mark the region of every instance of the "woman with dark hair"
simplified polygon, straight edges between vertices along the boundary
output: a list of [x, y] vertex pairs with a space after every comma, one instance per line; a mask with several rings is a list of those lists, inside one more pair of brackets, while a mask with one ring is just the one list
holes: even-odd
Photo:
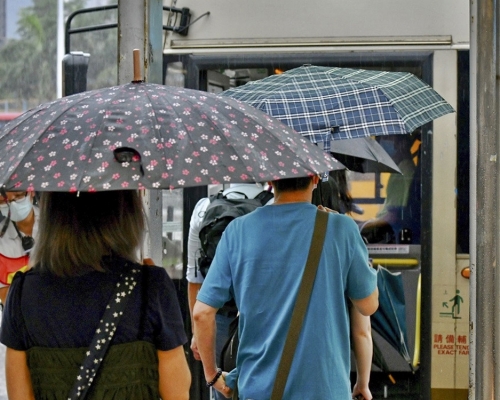
[[[0, 341], [7, 346], [6, 359], [6, 377], [9, 399], [67, 399], [105, 311], [115, 294], [117, 304], [128, 288], [129, 292], [121, 318], [117, 324], [107, 352], [88, 393], [87, 399], [188, 399], [191, 379], [183, 347], [187, 340], [174, 286], [163, 268], [138, 265], [138, 250], [143, 238], [145, 219], [140, 196], [136, 191], [111, 191], [95, 193], [43, 193], [41, 199], [41, 211], [39, 235], [30, 261], [33, 266], [28, 272], [16, 274], [10, 288], [3, 317]], [[115, 292], [115, 287], [121, 284], [122, 275], [136, 273], [136, 287], [123, 285], [124, 292]]]
[[349, 191], [347, 176], [347, 170], [329, 171], [328, 181], [325, 182], [321, 181], [318, 183], [317, 187], [313, 192], [313, 198], [312, 203], [316, 205], [323, 205], [323, 206], [344, 214], [349, 214], [353, 211], [354, 203]]

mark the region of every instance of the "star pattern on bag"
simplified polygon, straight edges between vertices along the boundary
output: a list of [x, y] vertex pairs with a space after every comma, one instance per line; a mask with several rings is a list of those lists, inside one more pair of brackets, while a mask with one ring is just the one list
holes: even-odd
[[[67, 400], [75, 400], [83, 397], [97, 374], [98, 368], [109, 345], [112, 340], [118, 324], [116, 322], [123, 313], [123, 310], [126, 304], [123, 300], [130, 295], [137, 284], [137, 274], [141, 271], [136, 268], [131, 270], [129, 274], [122, 273], [116, 286], [112, 298], [107, 306], [103, 317], [100, 321], [89, 349], [86, 353], [86, 357], [80, 368], [80, 370], [76, 378], [78, 382], [82, 382], [82, 384], [74, 387]], [[126, 291], [119, 290], [122, 282], [124, 280]]]

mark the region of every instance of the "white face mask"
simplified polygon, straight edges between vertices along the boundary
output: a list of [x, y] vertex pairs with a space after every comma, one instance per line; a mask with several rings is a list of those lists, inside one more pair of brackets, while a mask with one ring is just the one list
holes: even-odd
[[[23, 200], [14, 201], [9, 203], [11, 211], [11, 220], [15, 222], [22, 221], [28, 217], [32, 209], [33, 205], [32, 205], [30, 196], [27, 195]], [[8, 209], [4, 211], [2, 207], [2, 214], [7, 215]]]

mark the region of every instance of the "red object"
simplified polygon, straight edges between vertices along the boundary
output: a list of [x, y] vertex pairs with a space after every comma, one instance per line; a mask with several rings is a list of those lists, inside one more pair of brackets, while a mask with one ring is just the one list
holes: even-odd
[[16, 272], [22, 271], [23, 272], [27, 270], [28, 266], [29, 256], [25, 255], [21, 257], [15, 258], [7, 257], [1, 254], [0, 255], [0, 282], [5, 285], [10, 285], [14, 276]]

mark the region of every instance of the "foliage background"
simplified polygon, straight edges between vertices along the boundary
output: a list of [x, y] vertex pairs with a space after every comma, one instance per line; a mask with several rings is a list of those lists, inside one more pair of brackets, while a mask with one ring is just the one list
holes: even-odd
[[[33, 0], [33, 5], [22, 9], [18, 23], [18, 29], [19, 39], [10, 39], [0, 50], [0, 107], [7, 105], [10, 111], [22, 111], [44, 102], [54, 100], [57, 96], [57, 0]], [[90, 54], [87, 89], [94, 89], [107, 86], [115, 85], [117, 81], [117, 28], [92, 32], [71, 34], [71, 51], [82, 51]], [[71, 29], [117, 22], [117, 10], [109, 10], [75, 16], [71, 24]], [[85, 8], [84, 0], [67, 0], [64, 2], [65, 22], [72, 12]]]

